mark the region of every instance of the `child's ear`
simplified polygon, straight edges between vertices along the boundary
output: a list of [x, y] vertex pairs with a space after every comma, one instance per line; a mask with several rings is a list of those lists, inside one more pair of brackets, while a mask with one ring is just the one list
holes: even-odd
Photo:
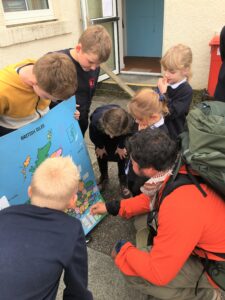
[[70, 199], [69, 203], [68, 208], [72, 208], [73, 209], [76, 207], [77, 195], [78, 194], [74, 194], [72, 198]]
[[183, 71], [183, 75], [186, 76], [189, 74], [190, 69], [188, 68], [184, 68]]
[[28, 188], [28, 195], [30, 199], [32, 196], [32, 189], [30, 185]]
[[82, 49], [82, 45], [80, 43], [76, 45], [75, 48], [76, 52], [79, 53]]
[[75, 204], [77, 200], [77, 195], [76, 193], [73, 197], [73, 200]]

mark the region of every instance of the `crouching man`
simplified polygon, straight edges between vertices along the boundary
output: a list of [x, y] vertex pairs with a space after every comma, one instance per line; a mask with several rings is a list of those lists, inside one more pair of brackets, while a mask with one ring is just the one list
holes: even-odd
[[[148, 213], [148, 228], [140, 229], [142, 237], [142, 245], [139, 249], [130, 243], [123, 240], [117, 242], [112, 252], [112, 256], [116, 265], [134, 287], [147, 295], [151, 295], [150, 299], [165, 299], [176, 300], [199, 299], [210, 300], [220, 299], [219, 290], [213, 281], [204, 270], [203, 264], [207, 258], [224, 266], [225, 254], [225, 203], [216, 193], [205, 184], [200, 184], [207, 194], [205, 198], [194, 184], [182, 185], [166, 195], [160, 205], [161, 194], [173, 172], [178, 153], [176, 144], [164, 132], [157, 129], [152, 130], [146, 129], [137, 133], [129, 139], [128, 150], [132, 160], [134, 172], [139, 175], [151, 178], [152, 185], [151, 189], [155, 189], [155, 193], [152, 197], [142, 194], [132, 198], [96, 204], [91, 207], [92, 214], [102, 214], [106, 212], [126, 218]], [[185, 172], [181, 167], [180, 173]], [[161, 177], [161, 183], [157, 179]]]

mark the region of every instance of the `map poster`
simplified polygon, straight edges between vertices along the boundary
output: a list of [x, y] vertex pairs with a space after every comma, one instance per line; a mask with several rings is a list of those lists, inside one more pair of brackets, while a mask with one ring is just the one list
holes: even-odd
[[11, 205], [29, 203], [29, 199], [27, 194], [27, 190], [31, 180], [32, 175], [37, 167], [48, 157], [67, 156], [71, 156], [79, 169], [81, 178], [79, 185], [77, 202], [67, 210], [68, 214], [79, 219], [82, 223], [86, 235], [102, 218], [102, 216], [94, 216], [90, 215], [90, 206], [97, 201], [103, 201], [96, 184], [92, 167], [87, 149], [77, 121], [73, 117], [76, 105], [75, 102], [75, 97], [71, 97], [70, 99], [59, 104], [52, 109], [42, 118], [0, 138], [0, 210]]

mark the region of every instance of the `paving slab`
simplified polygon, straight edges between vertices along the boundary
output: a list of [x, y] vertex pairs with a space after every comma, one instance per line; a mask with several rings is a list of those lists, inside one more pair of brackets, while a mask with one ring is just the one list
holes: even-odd
[[[92, 291], [93, 296], [94, 300], [146, 300], [149, 298], [130, 287], [123, 276], [119, 271], [114, 264], [112, 259], [107, 255], [101, 253], [92, 249], [88, 248], [88, 254], [89, 276], [88, 280], [89, 284], [89, 290]], [[58, 294], [56, 300], [61, 300], [62, 298], [64, 286], [63, 280], [61, 280]]]

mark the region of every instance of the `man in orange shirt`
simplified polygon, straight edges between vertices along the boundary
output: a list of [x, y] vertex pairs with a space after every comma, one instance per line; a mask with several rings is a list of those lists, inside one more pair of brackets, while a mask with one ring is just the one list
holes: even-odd
[[[194, 183], [178, 187], [165, 197], [159, 208], [157, 220], [157, 234], [153, 239], [152, 245], [148, 246], [148, 230], [143, 229], [139, 232], [145, 237], [145, 243], [137, 248], [129, 242], [122, 240], [117, 242], [112, 253], [115, 263], [131, 284], [143, 293], [155, 297], [149, 299], [165, 299], [176, 300], [199, 299], [210, 300], [220, 299], [218, 290], [203, 270], [203, 266], [198, 256], [219, 261], [224, 261], [225, 245], [225, 203], [216, 193], [205, 184], [200, 184], [208, 196], [204, 197]], [[136, 174], [151, 178], [152, 182], [151, 190], [155, 189], [155, 194], [151, 196], [142, 194], [132, 198], [104, 203], [98, 203], [92, 206], [91, 210], [93, 214], [101, 214], [105, 212], [127, 218], [148, 213], [159, 206], [157, 192], [161, 193], [173, 170], [178, 154], [176, 143], [171, 140], [164, 132], [157, 129], [151, 130], [145, 129], [130, 138], [128, 148], [132, 160], [133, 168]], [[156, 180], [161, 177], [161, 182]], [[180, 173], [185, 172], [181, 168]]]

